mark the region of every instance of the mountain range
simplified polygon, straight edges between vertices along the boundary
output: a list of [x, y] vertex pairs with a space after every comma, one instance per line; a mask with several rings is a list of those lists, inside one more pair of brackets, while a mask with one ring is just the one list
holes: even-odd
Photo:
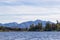
[[[2, 24], [1, 22], [0, 25], [0, 26], [9, 27], [16, 28], [14, 27], [21, 28], [29, 28], [31, 24], [37, 25], [37, 24], [41, 22], [44, 27], [47, 21], [48, 22], [48, 21], [37, 20], [33, 21], [29, 21], [25, 22], [19, 24], [15, 22]], [[50, 22], [49, 20], [50, 23], [54, 23], [52, 22]]]

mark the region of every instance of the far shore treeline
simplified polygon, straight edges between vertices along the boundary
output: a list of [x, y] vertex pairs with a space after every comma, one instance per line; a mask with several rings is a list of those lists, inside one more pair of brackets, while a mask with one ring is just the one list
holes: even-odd
[[0, 26], [0, 32], [9, 31], [7, 32], [12, 31], [60, 31], [60, 24], [57, 20], [57, 23], [52, 23], [46, 22], [46, 25], [44, 27], [40, 21], [37, 25], [31, 24], [29, 28], [14, 28], [8, 27]]

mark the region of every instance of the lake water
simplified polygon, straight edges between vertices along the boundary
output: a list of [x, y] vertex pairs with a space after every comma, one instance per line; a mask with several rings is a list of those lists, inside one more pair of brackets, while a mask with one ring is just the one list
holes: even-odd
[[60, 40], [60, 32], [0, 32], [0, 40]]

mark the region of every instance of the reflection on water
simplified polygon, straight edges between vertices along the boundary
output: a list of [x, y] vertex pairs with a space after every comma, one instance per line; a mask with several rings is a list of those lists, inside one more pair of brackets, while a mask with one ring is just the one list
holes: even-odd
[[60, 32], [0, 32], [0, 40], [60, 40]]

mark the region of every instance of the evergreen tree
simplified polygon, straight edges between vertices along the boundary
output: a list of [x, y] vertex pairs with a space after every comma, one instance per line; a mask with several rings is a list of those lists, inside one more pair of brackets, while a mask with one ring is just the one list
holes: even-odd
[[57, 20], [56, 26], [56, 30], [59, 31], [60, 31], [60, 24]]
[[31, 24], [29, 30], [30, 31], [35, 31], [35, 27], [34, 24]]
[[52, 23], [52, 31], [56, 31], [56, 24], [54, 23]]
[[52, 27], [50, 23], [48, 22], [47, 22], [45, 27], [45, 31], [51, 31], [52, 29]]
[[41, 31], [42, 29], [42, 23], [37, 23], [39, 24], [35, 26], [35, 28], [37, 31]]

